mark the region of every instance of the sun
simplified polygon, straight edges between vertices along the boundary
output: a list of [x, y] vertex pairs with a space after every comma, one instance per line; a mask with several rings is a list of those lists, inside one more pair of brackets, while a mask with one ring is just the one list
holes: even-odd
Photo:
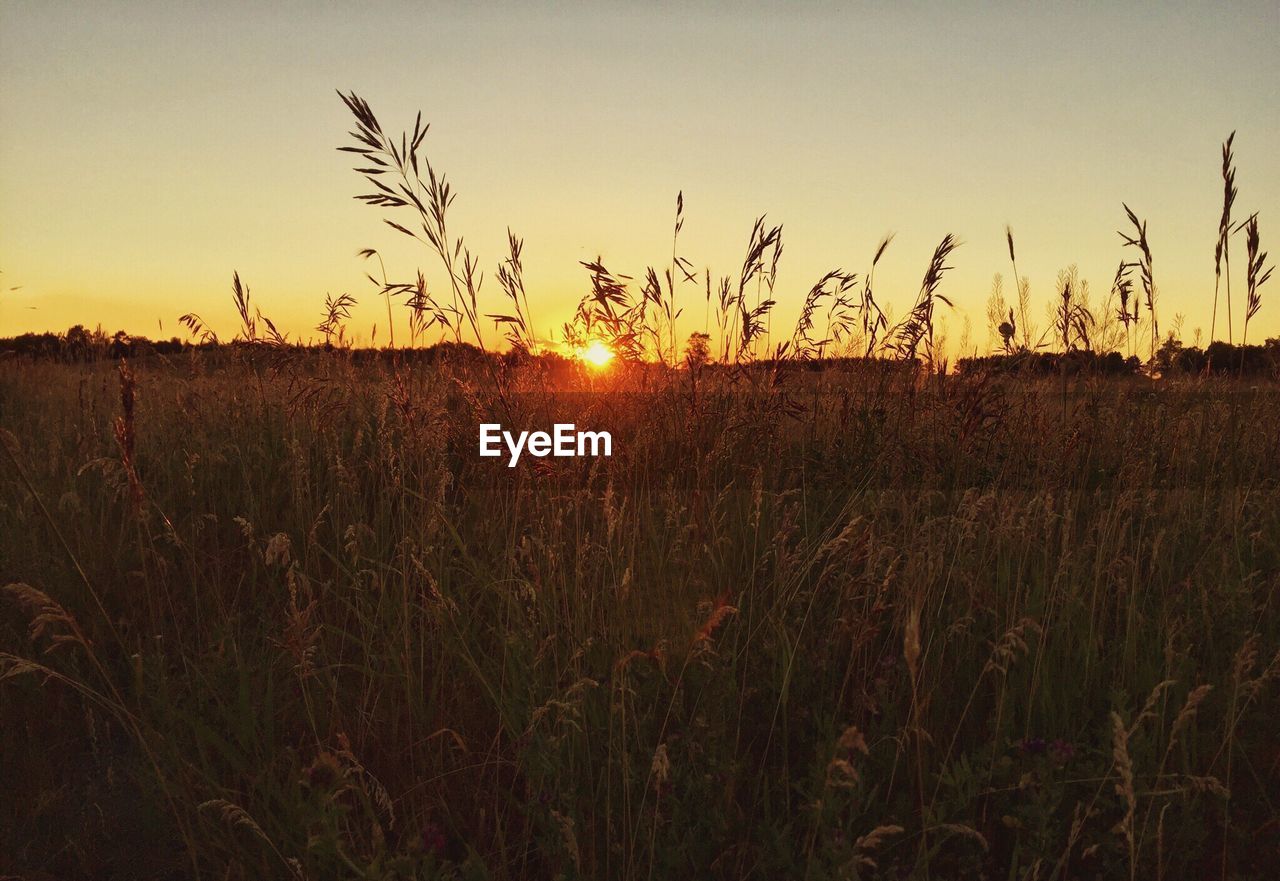
[[614, 352], [602, 341], [594, 340], [587, 346], [578, 350], [577, 354], [580, 359], [597, 368], [604, 368], [614, 357]]

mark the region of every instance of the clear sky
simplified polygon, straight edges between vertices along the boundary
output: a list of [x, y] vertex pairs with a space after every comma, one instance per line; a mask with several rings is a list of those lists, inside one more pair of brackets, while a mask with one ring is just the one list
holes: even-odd
[[[946, 321], [953, 345], [969, 315], [975, 345], [986, 346], [985, 304], [994, 272], [1009, 273], [1002, 228], [1011, 223], [1040, 318], [1059, 269], [1075, 262], [1099, 299], [1121, 255], [1122, 200], [1148, 219], [1163, 325], [1184, 312], [1186, 338], [1209, 326], [1215, 237], [1221, 208], [1220, 143], [1235, 128], [1240, 217], [1258, 210], [1264, 247], [1280, 232], [1280, 4], [1273, 2], [1126, 4], [935, 3], [833, 4], [320, 3], [0, 2], [0, 334], [95, 324], [151, 336], [180, 334], [177, 316], [195, 310], [225, 334], [236, 326], [228, 290], [237, 269], [265, 313], [293, 334], [311, 335], [327, 291], [361, 299], [350, 329], [365, 340], [386, 318], [355, 251], [372, 246], [387, 252], [391, 274], [408, 276], [421, 264], [438, 291], [445, 286], [429, 255], [402, 245], [373, 210], [350, 198], [364, 187], [337, 146], [347, 142], [348, 116], [334, 89], [353, 89], [368, 99], [386, 127], [410, 125], [418, 108], [432, 125], [424, 148], [459, 192], [452, 224], [483, 259], [491, 307], [499, 303], [492, 277], [509, 226], [523, 238], [533, 319], [541, 335], [564, 322], [588, 282], [577, 261], [601, 255], [615, 271], [635, 275], [668, 261], [675, 195], [683, 189], [687, 212], [681, 252], [715, 275], [737, 271], [753, 218], [763, 212], [786, 229], [777, 326], [790, 325], [806, 290], [828, 268], [863, 272], [881, 235], [898, 233], [877, 275], [879, 294], [899, 316], [911, 305], [933, 246], [948, 231], [964, 241], [942, 286], [959, 307]], [[1280, 287], [1265, 293], [1251, 339], [1280, 333]], [[686, 331], [702, 328], [702, 294], [689, 288]]]

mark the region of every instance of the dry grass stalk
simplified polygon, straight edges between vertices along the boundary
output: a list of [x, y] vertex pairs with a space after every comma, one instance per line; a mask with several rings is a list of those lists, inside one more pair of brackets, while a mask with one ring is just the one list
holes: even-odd
[[[1258, 224], [1258, 216], [1255, 212], [1244, 223], [1244, 230], [1246, 234], [1247, 262], [1247, 301], [1241, 342], [1242, 348], [1247, 342], [1247, 332], [1250, 321], [1261, 308], [1261, 288], [1271, 277], [1273, 267], [1266, 266], [1267, 252], [1261, 251]], [[1244, 351], [1241, 355], [1243, 361]]]
[[1228, 343], [1234, 341], [1231, 326], [1231, 300], [1229, 250], [1232, 225], [1231, 217], [1233, 205], [1238, 193], [1235, 183], [1235, 170], [1233, 162], [1232, 145], [1235, 135], [1234, 130], [1224, 143], [1222, 149], [1222, 175], [1224, 187], [1223, 205], [1215, 251], [1215, 282], [1213, 310], [1211, 320], [1210, 343], [1216, 338], [1216, 318], [1219, 290], [1224, 260], [1227, 272], [1227, 297]]
[[1149, 317], [1151, 334], [1151, 358], [1155, 357], [1159, 334], [1159, 326], [1156, 309], [1157, 295], [1154, 283], [1152, 254], [1147, 235], [1147, 221], [1141, 221], [1126, 203], [1123, 208], [1134, 230], [1132, 234], [1118, 232], [1126, 247], [1133, 247], [1139, 251], [1140, 258], [1136, 264], [1139, 268], [1145, 302]]
[[1131, 733], [1117, 713], [1112, 711], [1110, 715], [1113, 729], [1113, 747], [1112, 754], [1114, 767], [1120, 778], [1120, 782], [1116, 786], [1116, 793], [1123, 798], [1126, 808], [1125, 815], [1116, 827], [1126, 842], [1129, 856], [1130, 880], [1136, 878], [1137, 866], [1137, 852], [1133, 824], [1137, 798], [1134, 786], [1134, 779], [1132, 763], [1128, 749], [1128, 743]]
[[876, 851], [892, 837], [901, 834], [905, 831], [901, 825], [887, 824], [876, 827], [856, 840], [854, 844], [854, 865], [875, 869], [877, 864], [871, 855]]

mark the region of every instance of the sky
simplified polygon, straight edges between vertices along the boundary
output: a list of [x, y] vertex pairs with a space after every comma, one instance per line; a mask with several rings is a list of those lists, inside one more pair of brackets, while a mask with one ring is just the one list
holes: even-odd
[[[1100, 301], [1122, 256], [1123, 201], [1147, 220], [1163, 327], [1182, 313], [1184, 339], [1208, 335], [1214, 283], [1213, 252], [1221, 210], [1220, 143], [1236, 129], [1237, 218], [1258, 210], [1264, 249], [1280, 225], [1280, 3], [1253, 3], [696, 3], [73, 3], [0, 1], [0, 336], [85, 325], [155, 337], [185, 335], [177, 316], [194, 311], [224, 336], [235, 332], [231, 274], [238, 270], [262, 312], [295, 337], [314, 336], [326, 292], [358, 298], [349, 331], [357, 341], [387, 341], [386, 309], [356, 252], [369, 246], [384, 252], [389, 275], [408, 278], [421, 267], [434, 291], [446, 288], [435, 258], [382, 224], [379, 212], [351, 198], [366, 189], [343, 152], [351, 120], [335, 90], [353, 90], [368, 100], [386, 128], [411, 127], [417, 110], [432, 124], [423, 149], [458, 192], [450, 222], [487, 270], [482, 312], [501, 306], [494, 275], [510, 229], [525, 240], [525, 274], [535, 329], [550, 338], [590, 286], [579, 261], [601, 257], [612, 270], [634, 276], [669, 262], [676, 193], [686, 200], [680, 253], [715, 276], [738, 272], [754, 218], [762, 214], [785, 228], [774, 335], [791, 326], [809, 287], [829, 268], [864, 273], [882, 236], [897, 233], [876, 274], [877, 297], [897, 316], [910, 309], [934, 245], [948, 232], [962, 240], [940, 289], [956, 304], [943, 312], [948, 342], [982, 351], [990, 344], [985, 307], [995, 272], [1010, 277], [1004, 227], [1011, 224], [1040, 327], [1059, 270], [1074, 263]], [[1280, 334], [1280, 290], [1265, 290], [1249, 338]], [[679, 333], [704, 329], [704, 293], [691, 286], [677, 292], [687, 309]], [[1243, 313], [1243, 237], [1233, 251], [1236, 336]], [[398, 338], [407, 336], [406, 315], [396, 310]]]

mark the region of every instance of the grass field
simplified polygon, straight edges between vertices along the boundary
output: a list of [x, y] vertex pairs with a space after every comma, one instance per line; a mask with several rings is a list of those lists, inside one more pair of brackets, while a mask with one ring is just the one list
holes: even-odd
[[[199, 355], [111, 364], [0, 363], [0, 522], [0, 872], [28, 877], [211, 878], [1266, 878], [1280, 859], [1280, 611], [1280, 388], [1268, 381], [1108, 379], [1041, 380], [854, 368], [776, 375], [761, 369], [656, 372], [624, 367], [551, 379], [529, 365], [491, 385], [459, 365], [357, 364], [344, 352], [280, 358], [249, 344], [215, 370]], [[614, 432], [609, 459], [479, 459], [476, 425], [492, 420], [535, 429], [563, 420]]]

